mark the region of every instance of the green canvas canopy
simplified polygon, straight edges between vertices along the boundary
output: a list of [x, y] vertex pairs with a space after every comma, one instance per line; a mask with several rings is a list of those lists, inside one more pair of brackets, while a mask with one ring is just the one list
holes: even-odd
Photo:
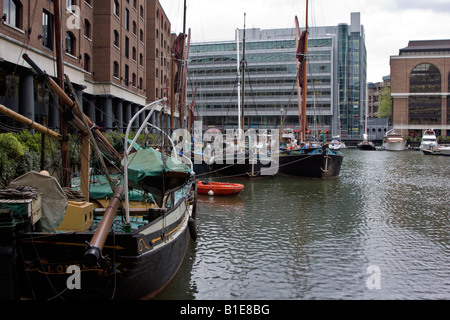
[[[152, 148], [145, 149], [141, 148], [138, 151], [129, 155], [128, 160], [129, 201], [137, 201], [155, 203], [161, 205], [163, 197], [166, 193], [174, 191], [181, 187], [188, 181], [191, 171], [189, 167], [180, 161], [168, 156], [164, 161], [160, 152]], [[113, 192], [105, 175], [94, 175], [90, 177], [90, 184], [89, 197], [96, 200], [103, 199], [107, 199], [113, 197]], [[124, 178], [123, 174], [111, 174], [110, 177], [113, 181], [113, 183], [122, 186], [124, 185]], [[79, 178], [72, 179], [73, 184], [79, 186], [80, 184]]]
[[[109, 199], [113, 196], [113, 192], [107, 179], [105, 175], [95, 175], [90, 177], [89, 197], [96, 200], [103, 199]], [[133, 189], [129, 191], [129, 200], [132, 201], [144, 202], [153, 203], [154, 199], [152, 195], [148, 193], [144, 192], [140, 190]], [[123, 175], [121, 174], [119, 175], [110, 175], [113, 182], [119, 180], [118, 185], [123, 186]]]
[[[136, 152], [128, 155], [128, 175], [129, 187], [139, 189], [152, 194], [157, 204], [161, 207], [164, 195], [179, 189], [187, 183], [190, 177], [191, 171], [190, 167], [180, 161], [168, 156], [163, 160], [162, 154], [158, 151], [152, 148], [140, 149]], [[122, 165], [125, 163], [122, 160]]]
[[[148, 149], [140, 149], [135, 153], [128, 155], [128, 180], [135, 182], [139, 182], [146, 177], [153, 177], [160, 176], [164, 174], [185, 176], [190, 174], [190, 168], [182, 162], [171, 157], [167, 157], [166, 161], [163, 161], [161, 152], [149, 147]], [[122, 165], [125, 163], [122, 160]]]

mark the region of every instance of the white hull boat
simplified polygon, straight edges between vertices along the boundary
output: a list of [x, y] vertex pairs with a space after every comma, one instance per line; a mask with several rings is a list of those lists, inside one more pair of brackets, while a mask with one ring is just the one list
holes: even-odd
[[389, 151], [401, 151], [405, 150], [406, 141], [402, 136], [402, 135], [398, 133], [393, 130], [389, 130], [391, 131], [388, 131], [383, 141], [383, 149]]

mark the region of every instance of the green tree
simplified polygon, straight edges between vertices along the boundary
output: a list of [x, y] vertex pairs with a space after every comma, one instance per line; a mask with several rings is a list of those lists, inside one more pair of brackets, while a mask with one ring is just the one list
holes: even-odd
[[378, 111], [378, 118], [387, 118], [392, 121], [392, 106], [391, 93], [390, 88], [387, 86], [381, 91], [380, 104]]
[[0, 134], [0, 185], [5, 186], [12, 180], [15, 176], [16, 171], [19, 166], [20, 160], [24, 155], [24, 150], [21, 144], [15, 136], [11, 133]]

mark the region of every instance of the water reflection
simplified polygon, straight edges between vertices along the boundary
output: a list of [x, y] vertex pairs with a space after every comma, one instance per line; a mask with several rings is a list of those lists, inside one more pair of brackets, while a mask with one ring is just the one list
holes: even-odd
[[[430, 299], [450, 298], [450, 258], [448, 202], [450, 198], [450, 178], [448, 170], [450, 157], [425, 156], [418, 151], [394, 152], [346, 150], [341, 175], [337, 180], [325, 181], [279, 176], [253, 180], [229, 180], [245, 184], [245, 188], [239, 196], [230, 198], [206, 197], [199, 198], [198, 223], [199, 232], [197, 244], [190, 249], [186, 265], [172, 285], [158, 297], [166, 299]], [[381, 269], [381, 290], [369, 290], [366, 285], [367, 268], [373, 264]]]

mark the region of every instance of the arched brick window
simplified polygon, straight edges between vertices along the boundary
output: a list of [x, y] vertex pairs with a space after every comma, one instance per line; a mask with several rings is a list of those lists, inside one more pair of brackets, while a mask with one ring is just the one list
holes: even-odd
[[[410, 75], [410, 93], [412, 93], [409, 98], [409, 124], [436, 125], [441, 124], [442, 108], [442, 99], [439, 94], [441, 91], [441, 74], [439, 70], [435, 65], [428, 63], [423, 63], [416, 66], [412, 71]], [[420, 94], [422, 95], [414, 95], [414, 93]]]
[[438, 68], [434, 64], [424, 63], [420, 64], [413, 69], [410, 75], [410, 92], [414, 93], [441, 92], [441, 75]]

